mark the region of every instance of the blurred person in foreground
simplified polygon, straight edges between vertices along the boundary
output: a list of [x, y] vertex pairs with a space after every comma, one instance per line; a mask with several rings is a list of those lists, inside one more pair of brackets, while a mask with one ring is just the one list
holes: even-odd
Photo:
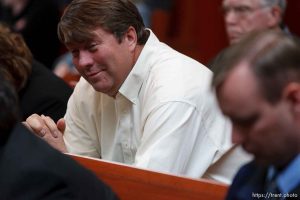
[[[287, 4], [286, 0], [223, 0], [222, 7], [227, 35], [230, 45], [233, 45], [237, 43], [244, 37], [251, 32], [256, 31], [268, 29], [275, 30], [282, 30], [289, 34], [288, 28], [284, 25], [283, 19], [285, 12]], [[223, 49], [208, 65], [214, 73], [218, 69], [214, 64], [217, 60], [222, 58]]]
[[50, 116], [55, 120], [57, 120], [64, 116], [67, 106], [67, 102], [73, 90], [66, 84], [49, 70], [42, 64], [33, 59], [31, 52], [25, 43], [21, 35], [17, 33], [13, 33], [7, 26], [0, 24], [0, 74], [7, 79], [14, 85], [16, 90], [17, 90], [20, 102], [20, 108], [23, 121], [32, 114], [36, 113]]
[[[58, 26], [59, 37], [72, 54], [74, 64], [82, 77], [77, 85], [69, 101], [65, 117], [56, 123], [48, 117], [33, 115], [26, 120], [27, 126], [62, 152], [67, 152], [119, 162], [143, 168], [197, 178], [202, 177], [208, 172], [207, 177], [223, 182], [230, 183], [233, 174], [244, 160], [242, 156], [237, 159], [221, 159], [226, 154], [230, 158], [234, 155], [235, 149], [230, 140], [230, 126], [218, 109], [213, 95], [210, 90], [211, 71], [196, 61], [176, 51], [160, 41], [151, 30], [145, 28], [142, 18], [134, 4], [127, 0], [73, 0], [66, 9]], [[208, 171], [209, 167], [215, 163], [214, 170]]]
[[80, 166], [76, 162], [52, 148], [42, 140], [32, 133], [20, 123], [20, 117], [18, 99], [14, 86], [0, 75], [0, 167], [0, 193], [1, 199], [26, 200], [49, 200], [51, 199], [55, 200], [62, 199], [66, 200], [97, 199], [112, 200], [117, 199], [111, 189], [101, 182], [94, 174]]
[[253, 33], [235, 45], [226, 50], [222, 58], [216, 63], [221, 69], [214, 74], [213, 83], [216, 89], [217, 97], [222, 112], [231, 119], [233, 126], [233, 133], [232, 137], [233, 143], [241, 144], [246, 151], [254, 155], [254, 160], [240, 169], [231, 186], [228, 194], [227, 199], [232, 200], [243, 200], [260, 198], [269, 199], [300, 199], [300, 189], [300, 45], [299, 40], [285, 34], [281, 31], [269, 31]]

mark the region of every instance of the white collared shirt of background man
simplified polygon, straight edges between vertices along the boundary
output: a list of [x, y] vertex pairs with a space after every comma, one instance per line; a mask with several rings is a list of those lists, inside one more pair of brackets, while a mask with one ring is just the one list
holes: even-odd
[[[77, 85], [74, 92], [69, 101], [67, 112], [65, 116], [67, 126], [64, 136], [67, 149], [71, 153], [100, 158], [132, 165], [143, 168], [197, 178], [202, 177], [210, 165], [217, 162], [222, 155], [232, 148], [231, 137], [231, 127], [229, 123], [220, 112], [211, 91], [210, 84], [212, 72], [200, 63], [172, 49], [157, 39], [155, 35], [151, 32], [150, 36], [141, 53], [135, 65], [120, 89], [115, 99], [107, 95], [95, 91], [89, 83], [82, 78]], [[233, 175], [243, 162], [236, 165], [228, 164], [226, 174], [217, 174], [222, 182], [230, 183]], [[216, 173], [221, 173], [217, 169]]]

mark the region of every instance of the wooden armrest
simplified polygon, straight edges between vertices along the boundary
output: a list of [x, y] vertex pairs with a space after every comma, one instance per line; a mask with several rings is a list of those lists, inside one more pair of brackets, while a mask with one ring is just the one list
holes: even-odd
[[229, 186], [202, 179], [193, 179], [145, 170], [121, 164], [113, 163], [101, 160], [99, 160], [73, 155], [69, 155], [82, 165], [96, 174], [98, 177], [112, 188], [122, 200], [134, 200], [132, 199], [151, 200], [155, 199], [162, 200], [215, 200], [219, 200], [224, 199]]

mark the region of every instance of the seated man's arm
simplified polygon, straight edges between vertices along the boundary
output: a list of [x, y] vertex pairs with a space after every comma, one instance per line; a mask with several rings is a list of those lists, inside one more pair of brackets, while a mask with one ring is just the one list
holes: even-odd
[[[217, 156], [224, 142], [224, 137], [222, 129], [226, 122], [218, 115], [214, 116], [208, 112], [197, 109], [194, 105], [183, 102], [174, 102], [176, 101], [163, 104], [152, 111], [147, 118], [144, 128], [143, 137], [139, 148], [136, 155], [135, 165], [138, 167], [147, 168], [160, 171], [186, 175], [191, 177], [198, 178], [202, 176], [210, 165], [217, 160]], [[211, 122], [212, 119], [218, 121], [217, 123]], [[221, 131], [214, 134], [213, 131]]]
[[[90, 106], [90, 104], [85, 102], [87, 99], [83, 98], [81, 92], [75, 92], [79, 89], [76, 86], [75, 91], [69, 100], [68, 104], [68, 108], [64, 118], [66, 122], [66, 128], [63, 136], [67, 151], [74, 154], [78, 154], [83, 156], [87, 156], [97, 158], [101, 157], [100, 152], [101, 154], [100, 145], [98, 139], [98, 133], [97, 125], [98, 121], [92, 117], [97, 114], [90, 112], [95, 109], [86, 109], [86, 105]], [[84, 102], [85, 106], [82, 106]]]

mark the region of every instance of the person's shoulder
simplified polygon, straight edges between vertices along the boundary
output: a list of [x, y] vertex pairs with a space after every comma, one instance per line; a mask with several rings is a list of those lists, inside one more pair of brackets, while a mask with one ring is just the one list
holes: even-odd
[[251, 179], [261, 173], [263, 169], [262, 167], [257, 165], [255, 162], [256, 161], [251, 161], [240, 168], [235, 176], [231, 186], [231, 188], [234, 188], [241, 187]]
[[[63, 154], [54, 149], [41, 139], [33, 134], [22, 125], [18, 123], [13, 130], [2, 153], [0, 168], [4, 170], [0, 172], [2, 181], [0, 181], [0, 186], [4, 185], [6, 180], [11, 187], [4, 191], [9, 195], [17, 187], [25, 187], [27, 191], [26, 195], [31, 197], [30, 195], [34, 196], [38, 193], [41, 195], [51, 195], [46, 192], [59, 187], [61, 194], [53, 191], [54, 194], [71, 197], [66, 199], [91, 199], [95, 197], [109, 199], [114, 199], [115, 197], [112, 191], [104, 184], [91, 172], [85, 169], [65, 154]], [[41, 182], [45, 183], [40, 185]]]
[[44, 141], [33, 133], [28, 130], [21, 122], [18, 122], [11, 132], [9, 137], [5, 146], [4, 156], [8, 156], [11, 161], [19, 162], [19, 167], [39, 166], [44, 165], [42, 166], [47, 167], [46, 162], [52, 162], [53, 159], [61, 159], [62, 154], [57, 151], [51, 147]]
[[210, 85], [212, 74], [212, 72], [201, 63], [189, 57], [174, 50], [170, 50], [170, 55], [161, 56], [164, 54], [157, 54], [155, 53], [157, 57], [149, 71], [149, 74], [146, 80], [145, 84], [152, 87], [146, 87], [150, 94], [156, 93], [151, 97], [158, 97], [157, 100], [160, 101], [176, 101], [181, 100], [195, 104], [197, 102], [206, 95]]
[[19, 176], [23, 176], [23, 173], [32, 171], [37, 170], [37, 171], [41, 170], [44, 172], [48, 170], [44, 170], [52, 165], [47, 165], [61, 156], [53, 149], [46, 143], [32, 133], [19, 122], [13, 129], [10, 134], [4, 146], [3, 146], [1, 159], [6, 162], [1, 162], [1, 168], [10, 170], [5, 172], [5, 170], [0, 172], [3, 176], [10, 178]]
[[240, 191], [247, 183], [255, 170], [255, 164], [252, 160], [251, 162], [246, 164], [239, 169], [233, 180], [231, 185], [230, 186], [228, 192], [226, 196], [226, 200], [237, 199], [238, 191]]
[[257, 166], [254, 161], [252, 161], [242, 166], [239, 170], [236, 176], [241, 176], [245, 175], [247, 176], [256, 171], [257, 167]]
[[[29, 78], [27, 85], [27, 87], [32, 88], [36, 88], [49, 89], [51, 88], [56, 90], [52, 92], [64, 91], [64, 93], [70, 95], [72, 92], [72, 88], [60, 78], [58, 77], [44, 65], [41, 63], [37, 61], [33, 61], [32, 66], [32, 72]], [[51, 90], [46, 92], [48, 93], [52, 91]]]
[[[188, 80], [194, 77], [198, 79], [200, 77], [205, 76], [209, 77], [212, 73], [206, 66], [197, 60], [174, 49], [163, 43], [159, 43], [161, 44], [148, 49], [147, 60], [150, 66], [150, 73], [155, 75], [159, 75], [163, 73], [167, 73], [174, 76], [175, 75], [183, 77], [184, 75]], [[180, 80], [186, 80], [184, 79], [177, 79]]]
[[25, 87], [19, 92], [21, 110], [23, 114], [23, 118], [26, 118], [33, 113], [45, 114], [57, 119], [61, 118], [64, 114], [66, 109], [68, 100], [71, 95], [73, 91], [64, 81], [57, 77], [48, 69], [43, 65], [39, 63], [34, 61], [33, 63], [32, 72], [27, 81]]
[[143, 58], [141, 59], [147, 59], [147, 63], [148, 62], [155, 67], [157, 66], [161, 67], [164, 66], [174, 70], [175, 66], [180, 68], [183, 67], [187, 70], [190, 70], [187, 68], [192, 68], [196, 67], [197, 69], [201, 68], [206, 69], [206, 67], [201, 63], [195, 59], [187, 55], [182, 53], [171, 47], [167, 44], [160, 41], [159, 40], [155, 34], [149, 29], [151, 31], [150, 34], [149, 38], [142, 52]]

